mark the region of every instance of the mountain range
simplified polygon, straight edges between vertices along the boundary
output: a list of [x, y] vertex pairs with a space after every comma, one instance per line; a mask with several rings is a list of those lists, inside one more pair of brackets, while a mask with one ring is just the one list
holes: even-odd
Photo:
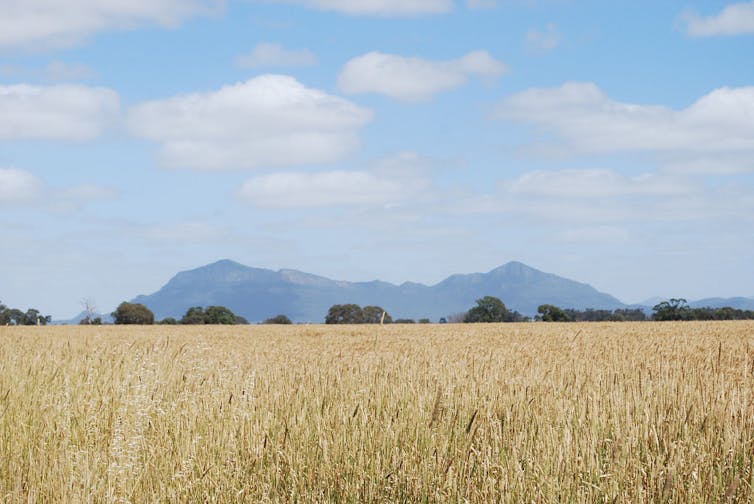
[[[661, 298], [652, 298], [640, 304], [627, 305], [611, 295], [599, 291], [589, 285], [538, 270], [519, 262], [510, 262], [485, 273], [455, 274], [432, 286], [409, 282], [397, 285], [381, 281], [359, 282], [339, 281], [291, 269], [273, 270], [249, 267], [230, 260], [222, 260], [211, 264], [177, 274], [155, 293], [137, 296], [132, 302], [143, 303], [153, 311], [157, 319], [168, 317], [181, 318], [190, 307], [220, 305], [228, 308], [252, 322], [258, 322], [279, 314], [285, 314], [295, 322], [322, 322], [330, 306], [336, 304], [355, 303], [363, 306], [376, 305], [383, 307], [395, 318], [428, 318], [433, 321], [467, 311], [481, 297], [490, 295], [502, 299], [508, 308], [530, 316], [535, 315], [540, 304], [552, 304], [563, 308], [598, 309], [640, 308], [648, 313]], [[710, 298], [688, 302], [691, 307], [728, 307], [754, 311], [754, 298], [732, 298]], [[85, 312], [70, 320], [56, 323], [76, 323], [85, 316]], [[101, 316], [105, 322], [111, 320], [109, 314]]]
[[138, 296], [133, 302], [143, 303], [153, 311], [158, 319], [170, 316], [180, 318], [190, 306], [223, 305], [252, 321], [259, 321], [283, 313], [296, 322], [322, 322], [330, 306], [334, 304], [355, 303], [363, 306], [376, 305], [383, 307], [395, 318], [427, 318], [434, 320], [467, 310], [475, 304], [475, 300], [487, 295], [496, 296], [503, 300], [508, 308], [527, 315], [535, 314], [539, 305], [548, 303], [563, 307], [582, 309], [589, 307], [611, 309], [626, 307], [621, 301], [588, 285], [537, 270], [518, 262], [511, 262], [485, 273], [455, 274], [432, 286], [409, 282], [398, 285], [380, 281], [360, 282], [339, 281], [294, 270], [285, 269], [277, 271], [249, 267], [230, 260], [222, 260], [215, 263], [175, 275], [165, 286], [153, 294]]

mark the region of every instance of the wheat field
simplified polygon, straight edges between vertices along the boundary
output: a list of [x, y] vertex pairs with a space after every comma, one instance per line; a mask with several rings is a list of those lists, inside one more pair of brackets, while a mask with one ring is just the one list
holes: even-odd
[[709, 502], [754, 500], [754, 322], [713, 323], [521, 324], [383, 326], [88, 327], [0, 328], [0, 500], [7, 502]]

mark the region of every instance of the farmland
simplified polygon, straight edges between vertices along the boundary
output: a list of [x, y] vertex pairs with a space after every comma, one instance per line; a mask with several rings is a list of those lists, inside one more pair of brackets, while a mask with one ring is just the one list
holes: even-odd
[[399, 502], [403, 501], [538, 502], [712, 502], [754, 499], [754, 322], [687, 323], [499, 324], [429, 325], [165, 327], [0, 327], [0, 500], [12, 502], [239, 502]]

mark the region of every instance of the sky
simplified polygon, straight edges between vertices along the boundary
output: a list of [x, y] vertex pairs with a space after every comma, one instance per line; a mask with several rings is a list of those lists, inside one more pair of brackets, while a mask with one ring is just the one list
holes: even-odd
[[340, 280], [435, 283], [454, 273], [485, 272], [512, 260], [587, 283], [628, 303], [656, 297], [754, 296], [754, 2], [621, 0], [17, 0], [0, 0], [0, 302], [18, 308], [34, 307], [57, 318], [72, 318], [86, 302], [107, 313], [122, 301], [156, 291], [176, 273], [227, 258], [255, 267], [300, 270]]

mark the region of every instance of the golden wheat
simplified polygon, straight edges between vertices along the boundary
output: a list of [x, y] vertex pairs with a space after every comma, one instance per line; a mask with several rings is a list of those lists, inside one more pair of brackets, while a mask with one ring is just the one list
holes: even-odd
[[0, 500], [12, 502], [459, 502], [709, 502], [754, 500], [754, 324], [749, 322], [714, 323], [534, 324], [402, 326], [98, 327], [0, 328]]

